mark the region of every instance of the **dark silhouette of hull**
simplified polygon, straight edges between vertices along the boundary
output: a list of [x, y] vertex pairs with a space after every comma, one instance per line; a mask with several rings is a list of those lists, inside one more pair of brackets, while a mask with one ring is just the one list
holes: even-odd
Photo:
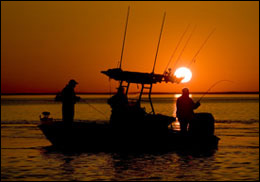
[[101, 151], [99, 152], [112, 151], [147, 151], [145, 152], [154, 151], [185, 150], [200, 150], [217, 149], [219, 138], [212, 134], [202, 135], [195, 135], [190, 133], [182, 134], [178, 131], [165, 127], [169, 121], [170, 117], [158, 115], [156, 119], [162, 118], [161, 119], [165, 124], [161, 125], [151, 124], [150, 126], [146, 123], [138, 127], [133, 125], [118, 126], [116, 127], [111, 124], [104, 124], [90, 123], [76, 122], [71, 125], [65, 125], [61, 122], [52, 122], [39, 125], [39, 127], [50, 142], [57, 148], [75, 151]]

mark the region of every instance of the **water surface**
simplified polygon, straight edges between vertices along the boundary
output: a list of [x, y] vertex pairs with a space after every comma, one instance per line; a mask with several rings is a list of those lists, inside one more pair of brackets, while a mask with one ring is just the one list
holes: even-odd
[[[1, 180], [6, 181], [31, 181], [35, 180], [39, 181], [86, 180], [140, 180], [161, 181], [168, 180], [179, 181], [200, 180], [204, 181], [213, 180], [259, 180], [259, 95], [227, 95], [207, 95], [201, 102], [201, 107], [195, 112], [209, 112], [213, 114], [216, 120], [216, 127], [215, 134], [221, 138], [218, 150], [207, 153], [194, 153], [187, 151], [172, 151], [161, 153], [129, 153], [125, 154], [119, 153], [89, 153], [85, 152], [81, 153], [66, 153], [55, 150], [49, 147], [51, 145], [38, 128], [39, 120], [39, 116], [43, 110], [51, 112], [52, 117], [56, 119], [61, 119], [61, 104], [53, 100], [54, 96], [1, 96]], [[109, 95], [81, 95], [82, 101], [76, 105], [75, 120], [85, 122], [108, 122], [111, 110], [106, 101]], [[153, 95], [153, 101], [156, 112], [172, 116], [175, 116], [175, 107], [177, 95]], [[145, 102], [142, 106], [146, 108], [148, 113], [150, 110], [149, 103]], [[191, 95], [195, 101], [199, 99], [201, 95]], [[132, 95], [133, 98], [138, 95]]]

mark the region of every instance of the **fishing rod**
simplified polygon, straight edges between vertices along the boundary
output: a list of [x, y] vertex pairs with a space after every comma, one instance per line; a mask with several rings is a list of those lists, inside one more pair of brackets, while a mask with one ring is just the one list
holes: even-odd
[[156, 62], [159, 48], [161, 37], [163, 29], [165, 19], [166, 13], [165, 11], [164, 13], [163, 20], [161, 29], [158, 43], [157, 48], [155, 59], [153, 68], [152, 73], [153, 75], [154, 71]]
[[209, 39], [216, 29], [215, 27], [210, 33], [199, 49], [194, 56], [191, 61], [188, 67], [189, 69], [191, 65], [194, 61], [195, 64], [196, 58], [206, 43]]
[[219, 81], [218, 81], [211, 86], [200, 98], [197, 102], [199, 102], [203, 99], [201, 98], [205, 98], [203, 97], [215, 86], [220, 83], [224, 81], [231, 82], [233, 83], [233, 81], [229, 80], [221, 80]]
[[182, 55], [185, 49], [193, 34], [196, 28], [196, 27], [195, 25], [192, 31], [185, 44], [180, 54], [175, 63], [173, 67], [173, 71], [176, 65], [180, 59], [180, 58]]
[[165, 73], [169, 65], [177, 50], [182, 40], [188, 29], [190, 25], [189, 24], [183, 33], [181, 37], [174, 50], [170, 58], [170, 60], [169, 60], [167, 65], [164, 71], [164, 73]]
[[123, 43], [121, 55], [119, 68], [121, 69], [122, 60], [123, 56], [124, 48], [126, 36], [127, 29], [129, 14], [130, 10], [130, 6], [128, 6], [128, 10], [127, 15], [126, 23], [124, 35]]

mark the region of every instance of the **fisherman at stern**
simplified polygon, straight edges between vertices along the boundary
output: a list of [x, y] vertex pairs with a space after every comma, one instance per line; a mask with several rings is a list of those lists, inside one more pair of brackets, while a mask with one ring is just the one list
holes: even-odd
[[74, 106], [76, 102], [80, 100], [80, 97], [77, 97], [74, 90], [75, 87], [78, 83], [74, 80], [73, 79], [69, 81], [69, 82], [62, 91], [61, 93], [62, 109], [62, 118], [64, 123], [67, 124], [71, 124], [73, 123], [74, 115]]
[[187, 88], [183, 88], [182, 91], [182, 96], [180, 96], [177, 100], [177, 110], [176, 114], [178, 119], [180, 123], [181, 133], [187, 133], [187, 127], [190, 122], [192, 119], [194, 115], [194, 114], [193, 110], [198, 108], [200, 106], [200, 102], [198, 102], [194, 103], [194, 102], [189, 96], [189, 89]]

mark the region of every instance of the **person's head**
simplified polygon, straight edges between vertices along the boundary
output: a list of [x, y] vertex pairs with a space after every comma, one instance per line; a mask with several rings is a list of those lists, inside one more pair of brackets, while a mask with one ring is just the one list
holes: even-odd
[[74, 88], [74, 87], [79, 83], [77, 82], [73, 79], [69, 81], [68, 85]]
[[185, 96], [189, 97], [189, 89], [187, 88], [183, 88], [182, 91], [182, 95]]

